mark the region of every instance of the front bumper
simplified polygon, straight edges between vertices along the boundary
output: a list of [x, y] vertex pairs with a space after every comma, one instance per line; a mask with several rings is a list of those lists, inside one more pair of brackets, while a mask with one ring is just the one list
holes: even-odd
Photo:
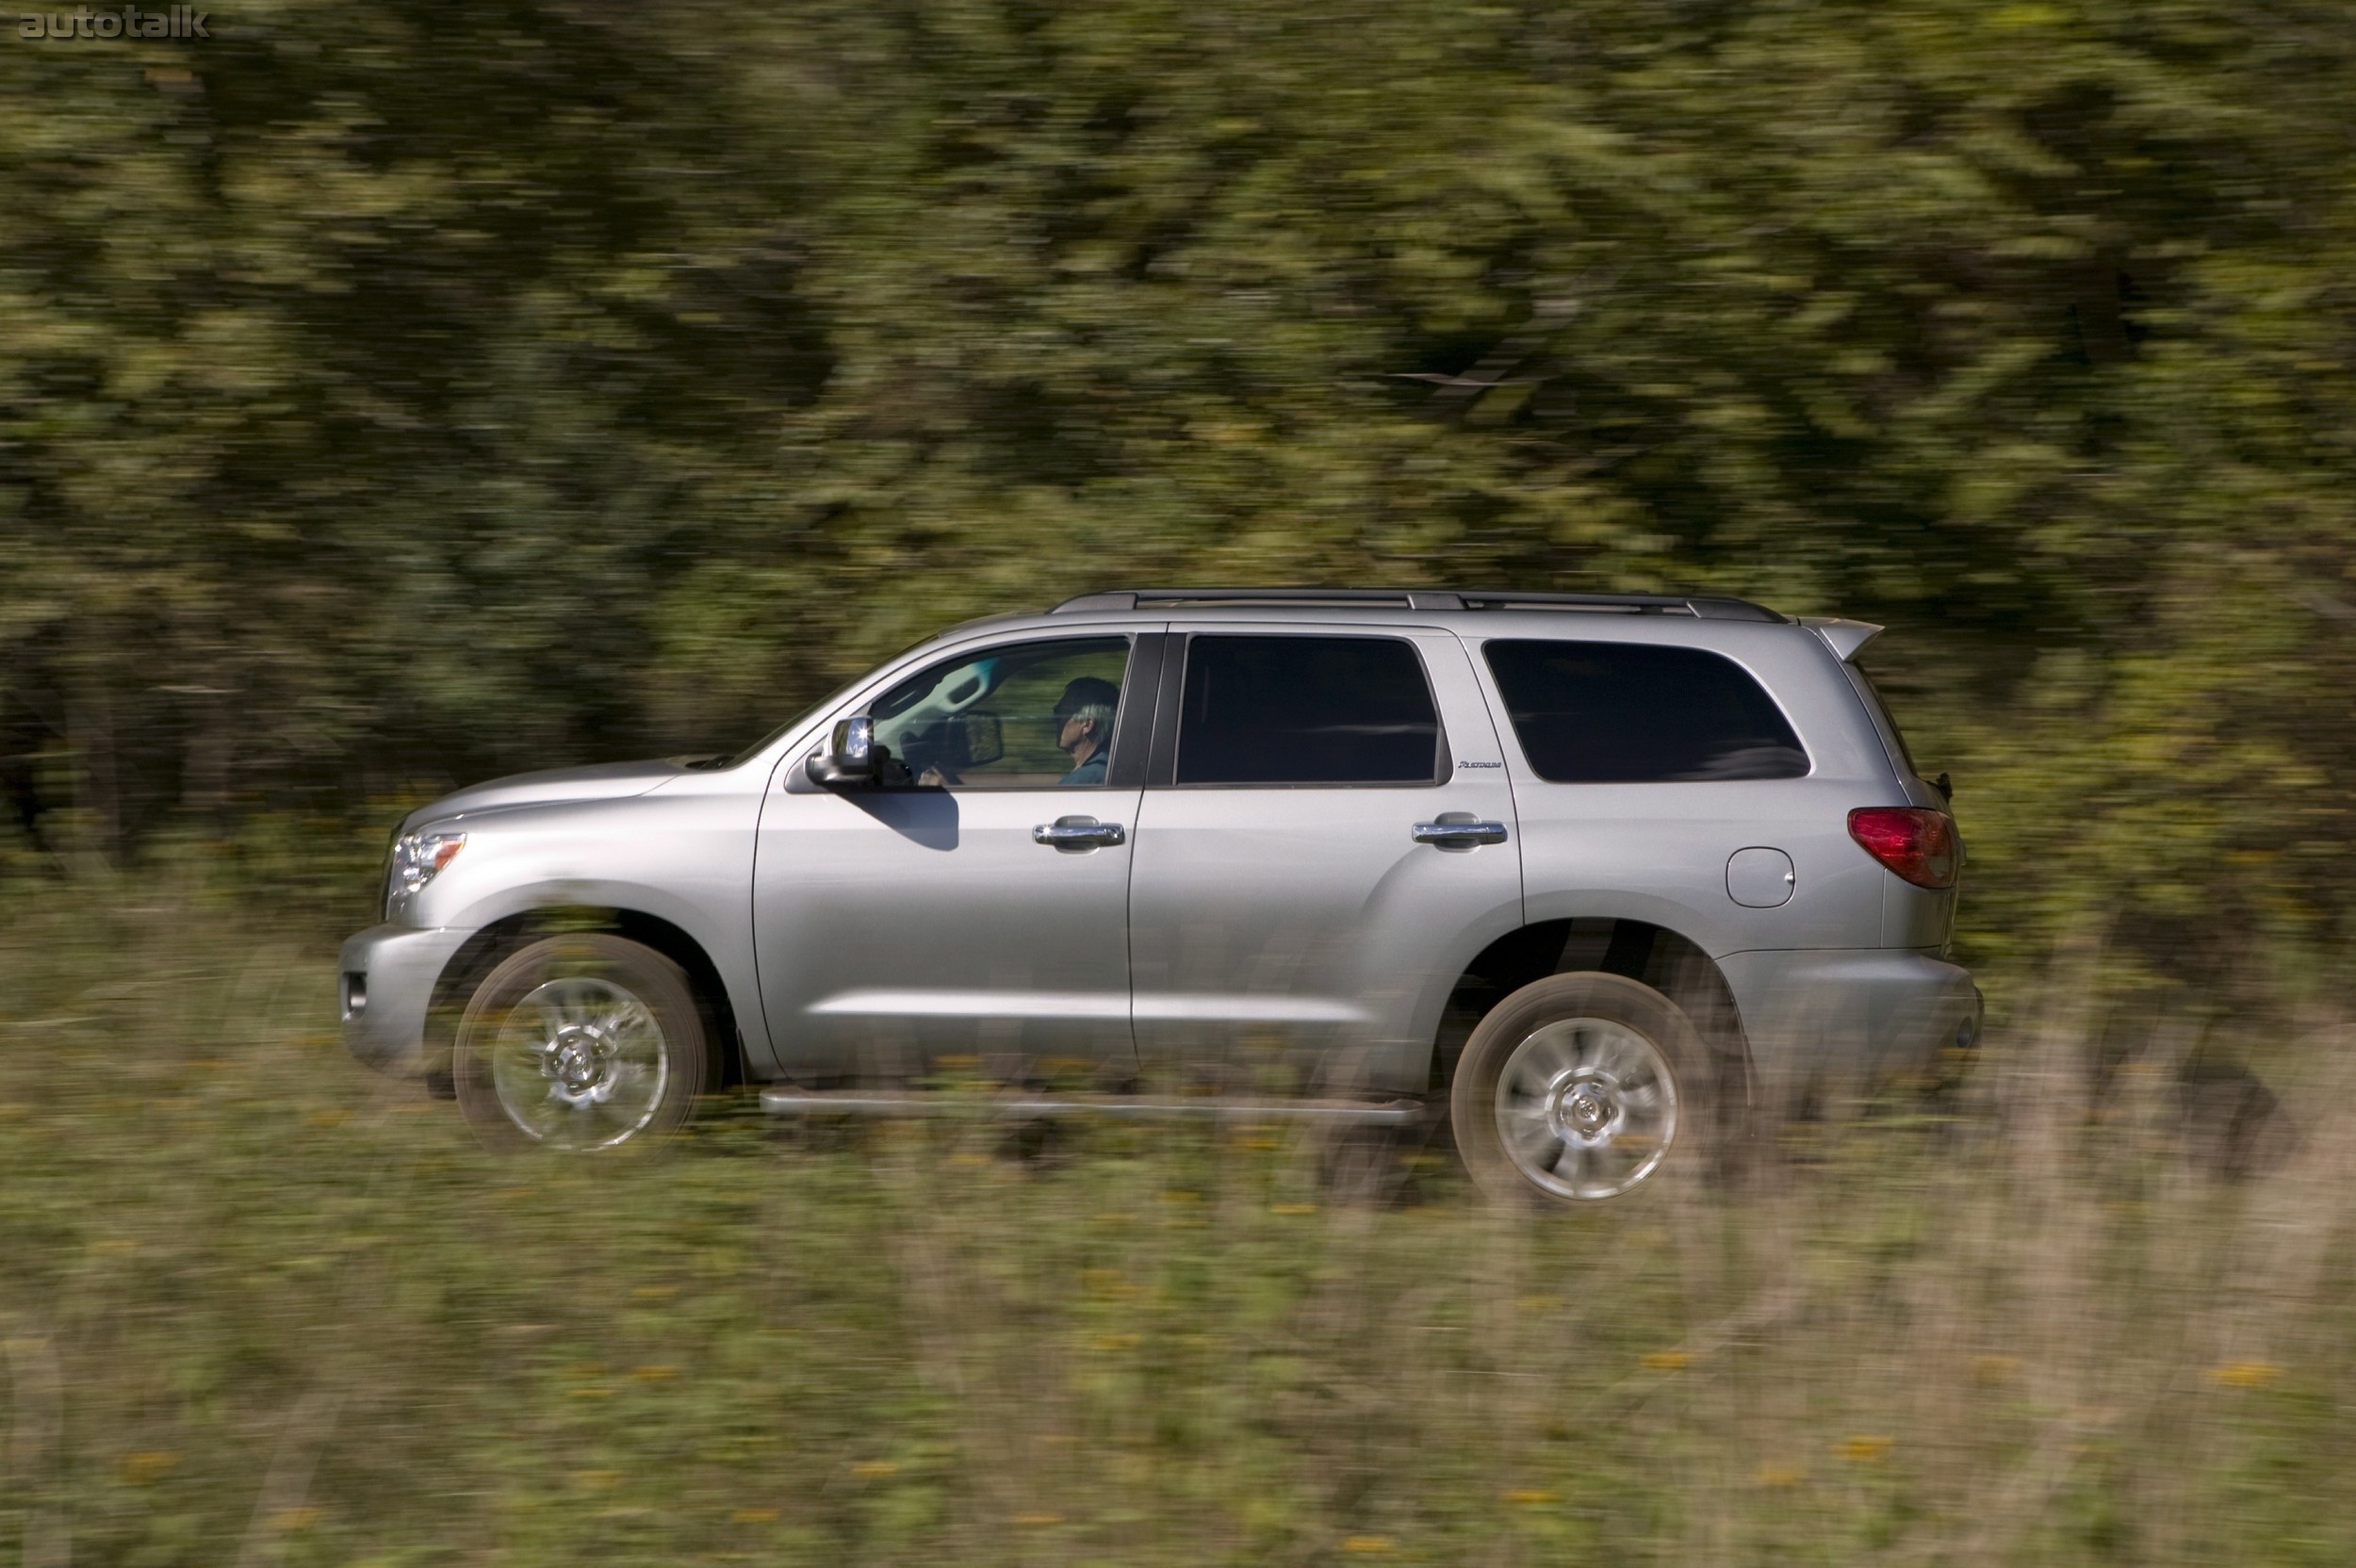
[[1984, 1016], [1981, 996], [1968, 972], [1929, 953], [1906, 949], [1754, 951], [1730, 955], [1719, 959], [1741, 1013], [1757, 1082], [1767, 1089], [1790, 1091], [1813, 1084], [1940, 1071], [1953, 1053], [1968, 1052], [1977, 1044]]
[[414, 1076], [433, 1066], [425, 1056], [425, 1027], [435, 985], [447, 963], [471, 934], [462, 930], [413, 928], [384, 923], [355, 935], [342, 945], [339, 963], [339, 992], [344, 1041], [354, 1057], [387, 1074]]

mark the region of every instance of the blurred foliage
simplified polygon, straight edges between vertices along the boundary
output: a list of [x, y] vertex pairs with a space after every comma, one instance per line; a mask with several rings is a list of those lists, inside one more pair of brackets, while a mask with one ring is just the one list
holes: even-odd
[[1980, 957], [2028, 955], [2093, 915], [2159, 976], [2222, 978], [2263, 950], [2313, 964], [2346, 944], [2356, 612], [2348, 543], [2356, 476], [2356, 25], [2337, 0], [1442, 3], [808, 3], [768, 8], [675, 0], [351, 6], [252, 0], [190, 43], [23, 42], [0, 52], [0, 763], [16, 816], [42, 839], [117, 850], [178, 811], [216, 824], [259, 808], [353, 810], [446, 779], [581, 759], [738, 743], [878, 654], [952, 620], [1125, 580], [1313, 580], [1707, 588], [1892, 623], [1878, 668], [1930, 769], [1952, 768], [1977, 861], [1970, 915]]
[[737, 1100], [664, 1157], [536, 1161], [476, 1150], [451, 1106], [352, 1064], [339, 1047], [314, 919], [257, 908], [243, 869], [167, 852], [134, 874], [91, 874], [69, 899], [0, 876], [0, 1561], [144, 1565], [973, 1564], [1726, 1563], [2344, 1564], [2356, 1556], [2356, 1213], [2346, 1198], [2356, 1129], [2356, 1037], [2322, 1033], [2280, 1086], [2299, 1112], [2297, 1143], [2240, 1182], [2217, 1182], [2186, 1159], [2168, 1031], [2146, 1037], [2099, 1101], [2076, 1063], [2069, 988], [1990, 1038], [1988, 1066], [1942, 1114], [1910, 1097], [1790, 1129], [1776, 1176], [1542, 1217], [1486, 1211], [1442, 1152], [1409, 1149], [1403, 1172], [1326, 1158], [1309, 1128], [1106, 1122], [1068, 1126], [1040, 1148], [977, 1122], [783, 1127]]

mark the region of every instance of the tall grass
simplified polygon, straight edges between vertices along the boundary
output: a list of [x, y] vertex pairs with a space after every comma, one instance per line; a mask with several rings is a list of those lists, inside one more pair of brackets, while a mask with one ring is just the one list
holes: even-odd
[[0, 1550], [30, 1564], [892, 1562], [2343, 1563], [2356, 1559], [2356, 1293], [2350, 1293], [2350, 1039], [2319, 1024], [2278, 1076], [2299, 1136], [2236, 1181], [2186, 1157], [2177, 1039], [2163, 1030], [2098, 1078], [2067, 972], [1991, 1033], [1986, 1062], [1950, 1102], [1894, 1096], [1789, 1129], [1776, 1162], [1742, 1184], [1577, 1214], [1494, 1215], [1444, 1166], [1418, 1167], [1406, 1201], [1374, 1202], [1321, 1181], [1319, 1151], [1288, 1128], [1086, 1127], [1023, 1159], [990, 1128], [934, 1123], [785, 1132], [725, 1108], [668, 1158], [564, 1163], [476, 1152], [450, 1106], [352, 1065], [333, 1034], [333, 920], [257, 910], [198, 886], [16, 881], [0, 914], [0, 1324], [6, 1393]]

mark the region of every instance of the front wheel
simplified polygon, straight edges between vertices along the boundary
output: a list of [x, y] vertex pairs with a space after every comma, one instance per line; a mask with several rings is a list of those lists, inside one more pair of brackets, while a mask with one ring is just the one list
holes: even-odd
[[1514, 991], [1481, 1020], [1464, 1048], [1450, 1089], [1451, 1123], [1464, 1164], [1490, 1198], [1506, 1202], [1581, 1203], [1622, 1197], [1700, 1166], [1712, 1118], [1710, 1099], [1716, 1077], [1701, 1037], [1683, 1010], [1654, 988], [1615, 974], [1584, 972], [1548, 976]]
[[546, 938], [520, 950], [493, 970], [471, 998], [458, 1028], [451, 1063], [458, 1102], [477, 1137], [492, 1149], [532, 1146], [586, 1152], [657, 1141], [681, 1125], [706, 1082], [710, 1058], [702, 1022], [684, 972], [666, 956], [644, 945], [602, 933]]

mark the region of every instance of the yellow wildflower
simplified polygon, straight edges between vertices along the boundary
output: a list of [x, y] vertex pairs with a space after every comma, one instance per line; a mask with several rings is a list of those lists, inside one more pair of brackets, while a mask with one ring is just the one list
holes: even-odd
[[182, 1456], [174, 1450], [152, 1450], [127, 1453], [120, 1462], [120, 1470], [123, 1479], [132, 1484], [147, 1484], [178, 1466]]
[[2267, 1386], [2280, 1379], [2282, 1370], [2279, 1365], [2262, 1361], [2242, 1360], [2225, 1363], [2210, 1368], [2207, 1375], [2211, 1380], [2222, 1386], [2240, 1388], [2256, 1388]]

